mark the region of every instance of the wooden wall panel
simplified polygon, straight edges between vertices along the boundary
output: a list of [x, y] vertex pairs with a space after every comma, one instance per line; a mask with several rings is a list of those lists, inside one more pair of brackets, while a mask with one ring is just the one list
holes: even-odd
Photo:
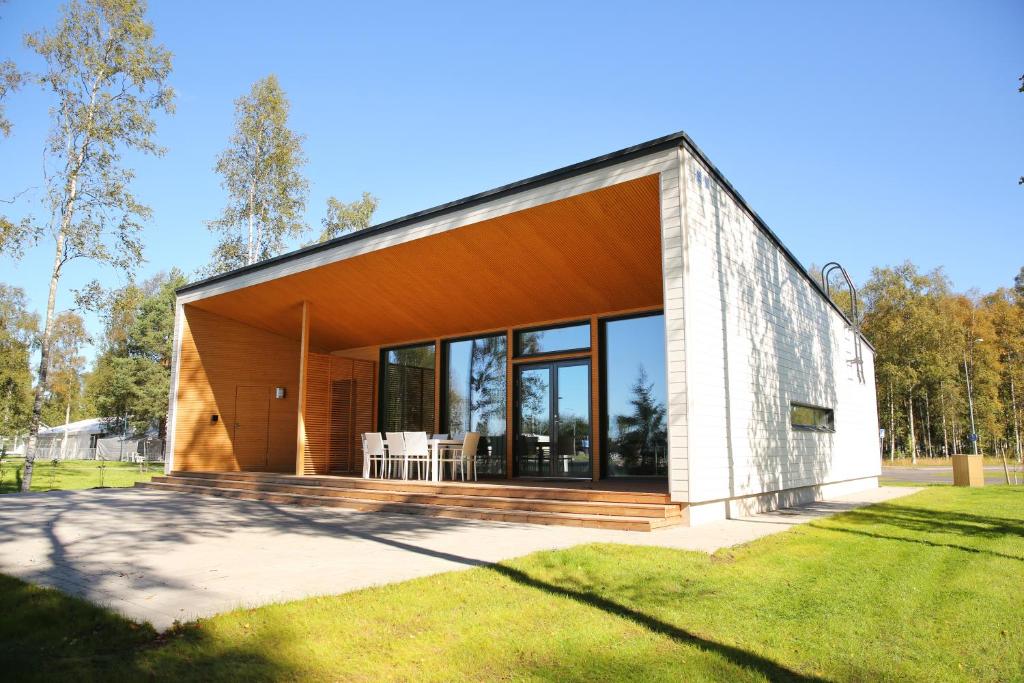
[[305, 409], [306, 445], [302, 470], [304, 474], [352, 473], [361, 471], [362, 461], [361, 434], [373, 430], [376, 371], [376, 362], [315, 353], [309, 353], [308, 360]]
[[[175, 469], [198, 471], [235, 471], [243, 468], [234, 455], [232, 426], [236, 422], [235, 399], [237, 386], [266, 386], [271, 393], [278, 386], [286, 388], [286, 398], [280, 399], [270, 398], [269, 413], [267, 471], [294, 472], [298, 406], [299, 344], [294, 340], [226, 319], [190, 305], [185, 305], [179, 368], [178, 396], [175, 411]], [[218, 415], [217, 423], [211, 422], [211, 415]]]
[[330, 420], [330, 405], [327, 399], [330, 388], [331, 356], [311, 353], [308, 356], [306, 387], [305, 416], [304, 422], [306, 433], [304, 458], [302, 470], [303, 474], [320, 474], [328, 472]]

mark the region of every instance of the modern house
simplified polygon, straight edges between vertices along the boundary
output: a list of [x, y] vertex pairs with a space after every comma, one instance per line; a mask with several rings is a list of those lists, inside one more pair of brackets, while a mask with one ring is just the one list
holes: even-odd
[[[654, 502], [674, 509], [675, 521], [692, 524], [875, 486], [880, 472], [872, 349], [837, 305], [684, 133], [677, 133], [407, 216], [183, 287], [178, 291], [167, 470], [163, 485], [188, 490], [210, 487], [225, 495], [287, 494], [316, 500], [332, 481], [347, 508], [370, 499], [427, 507], [485, 509], [464, 497], [535, 501], [549, 494], [548, 523], [573, 512], [567, 501], [637, 503]], [[480, 432], [479, 484], [368, 483], [361, 475], [360, 433], [377, 431]]]

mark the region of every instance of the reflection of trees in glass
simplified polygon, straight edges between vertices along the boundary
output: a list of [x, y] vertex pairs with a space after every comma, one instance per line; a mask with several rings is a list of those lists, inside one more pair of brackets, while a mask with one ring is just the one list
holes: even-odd
[[527, 370], [520, 373], [519, 378], [519, 408], [522, 419], [522, 433], [540, 434], [547, 435], [549, 431], [549, 401], [550, 389], [548, 380], [549, 374], [548, 370]]
[[433, 343], [421, 346], [409, 347], [397, 349], [393, 349], [388, 352], [389, 357], [388, 361], [392, 364], [422, 368], [434, 368], [435, 351]]
[[630, 403], [633, 409], [630, 415], [615, 415], [616, 438], [612, 448], [613, 452], [617, 451], [622, 459], [622, 466], [628, 474], [655, 474], [659, 455], [663, 458], [667, 449], [667, 431], [665, 423], [666, 410], [664, 405], [655, 398], [654, 385], [649, 380], [646, 370], [640, 365], [636, 381], [631, 388], [632, 396]]
[[527, 355], [536, 354], [540, 352], [542, 348], [541, 343], [544, 335], [544, 331], [519, 332], [519, 343], [520, 347], [518, 351], [519, 355]]
[[505, 410], [505, 373], [506, 353], [505, 338], [500, 336], [475, 339], [457, 344], [469, 344], [468, 366], [464, 377], [461, 373], [449, 372], [448, 400], [449, 432], [477, 431], [484, 437], [488, 436], [494, 427], [495, 435], [503, 434]]

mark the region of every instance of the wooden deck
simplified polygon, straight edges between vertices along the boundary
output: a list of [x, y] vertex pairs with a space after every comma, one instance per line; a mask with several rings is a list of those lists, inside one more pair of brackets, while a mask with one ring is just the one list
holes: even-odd
[[456, 518], [645, 531], [683, 523], [682, 505], [670, 502], [665, 482], [644, 480], [632, 481], [597, 481], [530, 480], [463, 482], [439, 482], [386, 480], [330, 475], [306, 476], [256, 472], [175, 472], [168, 476], [153, 477], [152, 482], [136, 485], [141, 487], [283, 504], [311, 505]]

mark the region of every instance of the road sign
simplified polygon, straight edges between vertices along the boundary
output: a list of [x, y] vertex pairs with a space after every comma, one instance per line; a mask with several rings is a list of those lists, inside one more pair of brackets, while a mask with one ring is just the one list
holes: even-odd
[[972, 443], [978, 441], [978, 435], [973, 433], [972, 433], [968, 435], [968, 441]]

